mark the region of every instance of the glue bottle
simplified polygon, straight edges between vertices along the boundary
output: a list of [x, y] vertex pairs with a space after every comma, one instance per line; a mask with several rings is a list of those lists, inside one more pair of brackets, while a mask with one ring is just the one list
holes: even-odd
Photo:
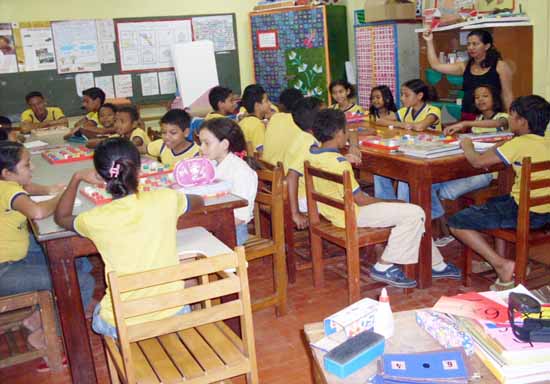
[[393, 335], [394, 331], [394, 321], [392, 311], [390, 305], [389, 298], [387, 293], [386, 288], [383, 288], [380, 295], [378, 309], [375, 316], [374, 323], [374, 327], [373, 331], [383, 336], [388, 339]]

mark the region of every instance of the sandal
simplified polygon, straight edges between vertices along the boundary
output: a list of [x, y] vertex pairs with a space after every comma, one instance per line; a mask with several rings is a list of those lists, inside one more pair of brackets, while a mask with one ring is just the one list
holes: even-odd
[[489, 289], [492, 291], [502, 291], [514, 288], [515, 284], [514, 280], [512, 280], [508, 282], [502, 282], [498, 277], [494, 283], [495, 284], [490, 285]]
[[[36, 372], [41, 373], [49, 372], [51, 369], [45, 359], [43, 359], [43, 361], [37, 366], [36, 371]], [[67, 368], [68, 365], [67, 358], [64, 354], [62, 361], [62, 366], [63, 368]]]

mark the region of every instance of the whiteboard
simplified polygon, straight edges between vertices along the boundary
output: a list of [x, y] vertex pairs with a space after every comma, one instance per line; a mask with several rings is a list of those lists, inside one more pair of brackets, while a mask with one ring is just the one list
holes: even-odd
[[193, 40], [192, 25], [190, 19], [180, 19], [178, 20], [136, 21], [124, 21], [116, 23], [116, 29], [118, 40], [118, 46], [121, 72], [169, 69], [173, 67], [171, 52], [172, 45], [179, 43], [189, 42]]
[[213, 87], [219, 85], [218, 75], [216, 65], [214, 50], [214, 43], [210, 40], [202, 40], [192, 42], [176, 44], [173, 47], [172, 54], [179, 92], [185, 107], [189, 106], [198, 99], [203, 96]]

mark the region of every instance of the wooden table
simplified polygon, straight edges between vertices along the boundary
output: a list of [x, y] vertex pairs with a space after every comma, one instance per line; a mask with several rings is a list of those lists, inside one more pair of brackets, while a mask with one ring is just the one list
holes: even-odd
[[[433, 159], [426, 159], [404, 155], [399, 153], [391, 153], [386, 150], [363, 146], [360, 146], [362, 154], [362, 163], [360, 168], [370, 173], [388, 177], [410, 183], [410, 202], [423, 208], [425, 212], [425, 233], [421, 241], [418, 266], [414, 272], [415, 264], [406, 266], [405, 270], [408, 276], [417, 279], [417, 288], [429, 288], [432, 282], [431, 275], [432, 222], [431, 218], [431, 185], [435, 183], [482, 174], [495, 171], [499, 171], [499, 193], [504, 194], [509, 193], [513, 180], [513, 170], [503, 163], [487, 169], [476, 169], [471, 166], [463, 154], [454, 155]], [[418, 134], [415, 132], [376, 126], [370, 123], [366, 122], [358, 124], [350, 124], [350, 129], [358, 129], [358, 135], [360, 139], [368, 137], [362, 137], [360, 128], [367, 127], [376, 129], [377, 135], [387, 138], [405, 134]]]
[[[49, 262], [53, 288], [59, 313], [67, 357], [69, 361], [73, 382], [80, 384], [97, 382], [90, 343], [88, 337], [88, 327], [82, 306], [75, 264], [75, 258], [98, 253], [97, 249], [91, 241], [56, 225], [52, 216], [45, 219], [32, 222], [31, 225], [38, 241], [44, 246]], [[206, 200], [204, 208], [185, 214], [179, 218], [177, 228], [181, 229], [197, 226], [203, 226], [232, 249], [236, 246], [236, 238], [233, 214], [235, 208], [246, 206], [247, 201], [233, 195]], [[58, 165], [50, 165], [39, 155], [32, 155], [32, 162], [35, 168], [33, 181], [40, 184], [67, 183], [76, 170], [93, 166], [91, 161], [87, 161]], [[80, 206], [75, 206], [73, 213], [77, 214], [92, 208], [94, 205], [79, 194]], [[56, 144], [62, 141], [59, 137], [39, 138]]]
[[[388, 340], [386, 340], [385, 353], [409, 353], [430, 351], [443, 349], [428, 333], [418, 327], [415, 318], [415, 310], [407, 311], [394, 313], [395, 331], [394, 335]], [[314, 381], [317, 384], [362, 384], [366, 383], [368, 378], [376, 374], [377, 365], [373, 362], [344, 379], [342, 379], [325, 371], [323, 361], [324, 353], [314, 348], [309, 347], [312, 354], [313, 371]], [[497, 380], [483, 364], [476, 355], [474, 355], [469, 358], [471, 364], [472, 372], [479, 373], [480, 377], [479, 383], [488, 384], [498, 384]], [[314, 342], [324, 337], [323, 322], [305, 324], [304, 331], [308, 343]]]

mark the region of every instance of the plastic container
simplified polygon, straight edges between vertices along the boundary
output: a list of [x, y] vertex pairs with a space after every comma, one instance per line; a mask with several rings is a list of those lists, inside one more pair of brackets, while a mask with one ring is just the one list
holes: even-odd
[[463, 76], [453, 75], [447, 75], [447, 79], [450, 84], [457, 87], [462, 87], [463, 83]]
[[427, 81], [432, 85], [434, 85], [440, 82], [442, 78], [442, 73], [441, 73], [430, 68], [429, 68], [425, 70], [425, 73]]
[[379, 300], [379, 306], [374, 318], [374, 326], [373, 331], [383, 336], [387, 339], [393, 336], [394, 330], [394, 323], [393, 314], [390, 306], [389, 299], [387, 293], [386, 288], [383, 288], [380, 295]]

